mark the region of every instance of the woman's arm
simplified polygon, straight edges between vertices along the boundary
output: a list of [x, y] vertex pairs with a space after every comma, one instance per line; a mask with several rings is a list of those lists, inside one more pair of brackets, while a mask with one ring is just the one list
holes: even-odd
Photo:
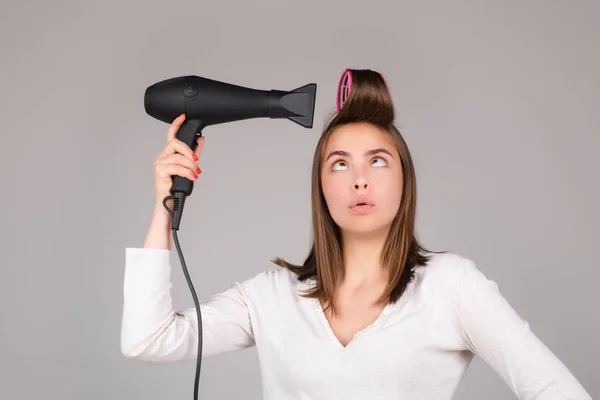
[[[171, 273], [170, 250], [159, 248], [127, 248], [124, 284], [124, 298], [121, 333], [121, 351], [127, 357], [152, 362], [161, 363], [174, 362], [195, 359], [197, 355], [198, 334], [197, 327], [197, 316], [194, 308], [178, 311], [173, 310], [170, 290], [172, 285], [170, 278]], [[209, 301], [201, 305], [203, 340], [202, 356], [205, 357], [235, 350], [247, 348], [255, 344], [245, 293], [242, 284], [235, 282], [226, 290], [211, 297]]]
[[497, 285], [493, 280], [488, 280], [472, 261], [467, 260], [461, 271], [459, 295], [459, 312], [464, 340], [467, 347], [494, 369], [520, 399], [543, 400], [549, 399], [564, 400], [588, 400], [592, 399], [580, 383], [560, 360], [556, 356], [530, 329], [528, 322], [523, 320], [500, 293]]

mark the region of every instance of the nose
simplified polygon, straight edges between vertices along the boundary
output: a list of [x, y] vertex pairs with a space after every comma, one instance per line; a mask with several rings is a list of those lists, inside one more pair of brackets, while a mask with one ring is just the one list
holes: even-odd
[[354, 185], [354, 187], [356, 190], [361, 189], [366, 189], [368, 186], [368, 184], [365, 178], [362, 177], [357, 179]]

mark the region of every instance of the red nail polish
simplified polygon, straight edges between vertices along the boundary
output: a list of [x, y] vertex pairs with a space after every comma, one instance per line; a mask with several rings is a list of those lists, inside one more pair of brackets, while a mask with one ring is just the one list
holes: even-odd
[[194, 174], [193, 173], [194, 179], [198, 179], [198, 175]]
[[201, 173], [201, 169], [198, 167], [197, 167], [196, 171], [199, 175]]
[[194, 153], [193, 156], [194, 161], [198, 161], [198, 158]]

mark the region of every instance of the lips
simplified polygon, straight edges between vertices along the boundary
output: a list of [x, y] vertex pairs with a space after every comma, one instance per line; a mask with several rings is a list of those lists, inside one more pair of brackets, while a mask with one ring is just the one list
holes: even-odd
[[365, 195], [361, 195], [363, 196], [358, 196], [354, 198], [349, 207], [352, 208], [359, 206], [373, 206], [374, 204], [371, 199], [367, 196]]

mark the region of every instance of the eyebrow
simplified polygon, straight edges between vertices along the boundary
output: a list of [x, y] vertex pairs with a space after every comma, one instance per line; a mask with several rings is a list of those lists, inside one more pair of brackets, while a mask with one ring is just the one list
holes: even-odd
[[[380, 153], [385, 153], [392, 157], [393, 159], [393, 155], [387, 150], [383, 148], [377, 148], [366, 151], [363, 155], [368, 156]], [[336, 150], [334, 151], [330, 152], [325, 161], [329, 160], [332, 156], [337, 155], [349, 157], [350, 153], [346, 151], [340, 150]]]

